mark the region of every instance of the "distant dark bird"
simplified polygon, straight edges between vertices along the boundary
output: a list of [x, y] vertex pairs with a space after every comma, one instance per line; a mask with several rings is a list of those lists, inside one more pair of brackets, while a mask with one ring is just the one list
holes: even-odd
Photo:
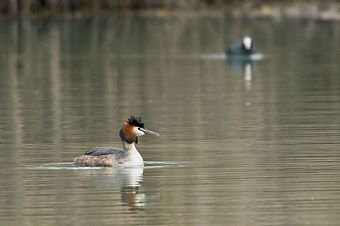
[[252, 40], [249, 36], [245, 36], [242, 40], [233, 44], [226, 50], [226, 54], [231, 57], [235, 56], [238, 57], [249, 56], [253, 54], [256, 54], [257, 52], [254, 47], [253, 41]]

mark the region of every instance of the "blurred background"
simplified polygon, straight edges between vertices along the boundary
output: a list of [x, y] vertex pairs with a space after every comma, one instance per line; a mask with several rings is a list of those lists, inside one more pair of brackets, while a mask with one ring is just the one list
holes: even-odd
[[297, 0], [281, 1], [259, 0], [240, 1], [234, 0], [145, 0], [141, 1], [137, 0], [100, 0], [96, 1], [86, 0], [4, 0], [0, 2], [0, 8], [1, 16], [6, 17], [15, 17], [19, 16], [26, 17], [54, 17], [60, 15], [71, 15], [79, 17], [88, 17], [110, 15], [120, 13], [128, 13], [147, 12], [155, 14], [162, 14], [171, 12], [186, 11], [190, 11], [195, 13], [207, 11], [221, 11], [235, 16], [260, 17], [278, 17], [301, 18], [309, 18], [313, 19], [317, 18], [325, 20], [335, 19], [339, 20], [340, 1], [336, 0]]

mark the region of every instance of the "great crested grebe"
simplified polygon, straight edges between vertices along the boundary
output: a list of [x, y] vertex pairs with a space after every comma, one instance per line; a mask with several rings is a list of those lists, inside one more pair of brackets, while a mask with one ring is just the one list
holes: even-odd
[[134, 143], [138, 143], [138, 137], [145, 135], [152, 135], [159, 136], [159, 134], [148, 129], [144, 128], [144, 123], [141, 117], [130, 116], [122, 125], [119, 131], [119, 135], [123, 144], [123, 148], [109, 147], [97, 147], [93, 149], [88, 150], [82, 155], [74, 159], [73, 165], [79, 167], [107, 167], [121, 164], [129, 166], [144, 166], [143, 158], [136, 148]]
[[257, 52], [254, 47], [254, 45], [252, 39], [248, 36], [244, 36], [246, 37], [243, 37], [242, 41], [237, 42], [232, 45], [226, 50], [226, 54], [229, 56], [249, 56], [249, 55], [257, 53]]

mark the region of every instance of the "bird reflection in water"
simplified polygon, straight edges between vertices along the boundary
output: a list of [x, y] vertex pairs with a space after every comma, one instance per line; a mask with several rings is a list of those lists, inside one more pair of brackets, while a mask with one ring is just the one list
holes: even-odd
[[249, 90], [251, 88], [251, 84], [253, 72], [253, 65], [250, 63], [248, 63], [244, 65], [244, 69], [243, 74], [244, 72], [244, 78], [246, 85], [246, 86]]
[[252, 59], [233, 58], [227, 58], [227, 64], [231, 66], [232, 68], [241, 72], [242, 72], [244, 78], [245, 84], [247, 89], [251, 89], [251, 85], [253, 76], [253, 68], [256, 61], [250, 60]]
[[143, 167], [140, 167], [136, 168], [126, 168], [122, 169], [124, 177], [123, 178], [123, 182], [121, 185], [120, 194], [121, 192], [121, 200], [125, 205], [130, 207], [133, 209], [143, 209], [145, 206], [146, 197], [145, 193], [144, 193], [140, 191], [141, 183], [143, 179]]
[[145, 193], [141, 192], [140, 193], [139, 186], [124, 186], [122, 187], [121, 188], [121, 201], [127, 206], [131, 207], [131, 209], [140, 209], [140, 210], [144, 209], [145, 205], [146, 198]]
[[120, 198], [123, 204], [124, 205], [130, 207], [131, 210], [143, 210], [146, 204], [146, 195], [141, 188], [142, 187], [141, 183], [143, 180], [143, 175], [144, 167], [105, 167], [103, 168], [79, 168], [75, 171], [78, 173], [97, 176], [94, 179], [101, 185], [99, 186], [120, 187]]

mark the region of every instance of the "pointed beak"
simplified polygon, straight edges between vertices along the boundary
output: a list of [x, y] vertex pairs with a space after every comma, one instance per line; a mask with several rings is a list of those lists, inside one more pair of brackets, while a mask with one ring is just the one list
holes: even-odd
[[152, 131], [145, 128], [140, 129], [147, 135], [161, 136], [157, 133]]

